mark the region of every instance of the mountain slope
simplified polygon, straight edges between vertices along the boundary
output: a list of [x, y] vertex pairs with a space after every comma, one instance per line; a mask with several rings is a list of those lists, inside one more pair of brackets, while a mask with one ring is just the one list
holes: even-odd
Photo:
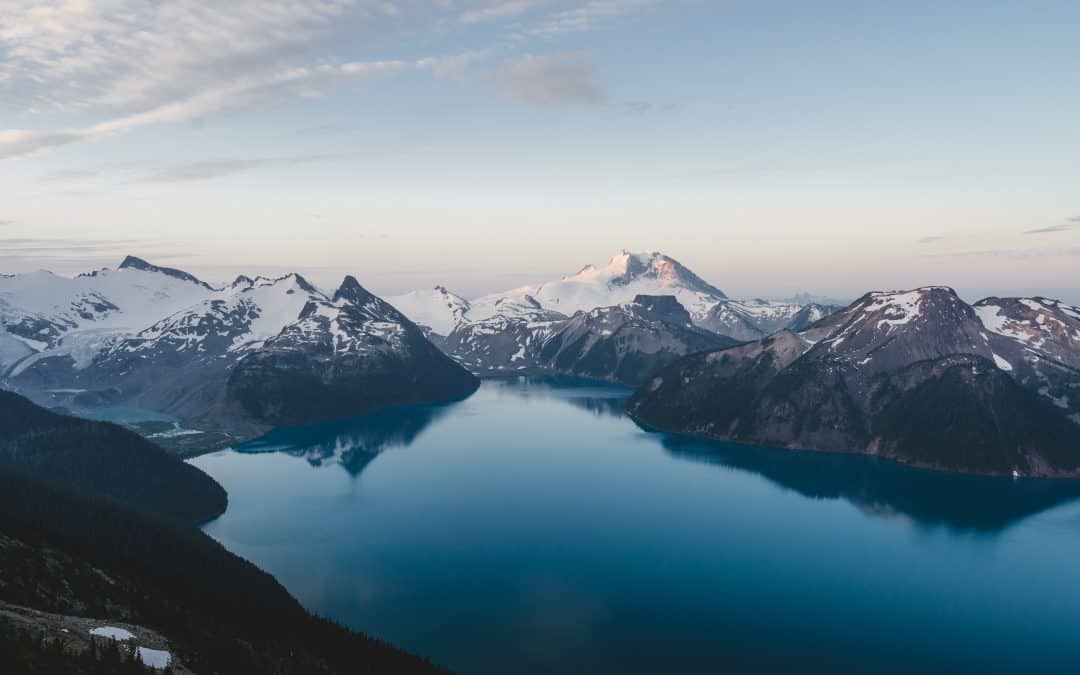
[[627, 409], [644, 424], [670, 430], [767, 445], [876, 454], [926, 467], [993, 474], [1080, 475], [1080, 425], [1073, 424], [1027, 381], [1018, 342], [986, 329], [974, 309], [948, 288], [929, 287], [906, 292], [867, 294], [844, 310], [818, 321], [802, 334], [780, 333], [757, 343], [691, 356], [675, 363], [635, 393]]
[[108, 500], [133, 510], [190, 524], [199, 524], [220, 515], [225, 510], [227, 501], [224, 489], [206, 474], [178, 459], [131, 431], [109, 423], [89, 421], [57, 414], [37, 406], [25, 398], [6, 391], [0, 391], [0, 466], [18, 475], [98, 499]]
[[1069, 306], [1059, 301], [1038, 297], [1034, 298], [988, 298], [975, 303], [975, 310], [988, 330], [1017, 343], [1019, 378], [1028, 386], [1047, 398], [1056, 406], [1068, 412], [1073, 420], [1080, 423], [1080, 308]]

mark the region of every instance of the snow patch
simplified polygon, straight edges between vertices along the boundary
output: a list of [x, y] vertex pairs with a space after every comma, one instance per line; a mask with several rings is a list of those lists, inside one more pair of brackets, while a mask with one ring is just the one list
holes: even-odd
[[89, 630], [90, 634], [97, 637], [102, 637], [118, 641], [126, 641], [134, 639], [134, 634], [127, 630], [122, 628], [110, 626], [103, 626]]

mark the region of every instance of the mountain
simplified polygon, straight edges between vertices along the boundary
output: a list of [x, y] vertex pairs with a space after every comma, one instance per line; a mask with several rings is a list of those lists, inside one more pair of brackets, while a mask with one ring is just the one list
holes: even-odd
[[471, 306], [468, 300], [449, 291], [444, 286], [436, 286], [429, 290], [422, 290], [384, 298], [388, 302], [419, 326], [438, 336], [447, 336], [464, 318]]
[[188, 274], [156, 267], [129, 256], [120, 268], [100, 270], [73, 278], [59, 276], [45, 271], [0, 277], [0, 373], [18, 374], [44, 358], [62, 359], [76, 369], [86, 367], [100, 351], [116, 340], [132, 335], [160, 319], [221, 293]]
[[760, 339], [782, 329], [799, 330], [820, 319], [839, 308], [824, 306], [811, 303], [804, 305], [756, 299], [743, 301], [727, 299], [717, 301], [695, 320], [696, 325], [721, 335], [728, 336], [742, 341]]
[[562, 313], [542, 307], [536, 299], [529, 295], [515, 296], [508, 295], [491, 302], [491, 313], [485, 317], [460, 323], [439, 344], [442, 350], [475, 374], [494, 374], [525, 371], [539, 366], [539, 355], [544, 343], [568, 318]]
[[[417, 327], [393, 307], [362, 289], [351, 276], [332, 297], [296, 273], [276, 278], [238, 276], [231, 285], [215, 288], [182, 271], [159, 267], [130, 256], [115, 270], [103, 270], [71, 279], [44, 273], [0, 278], [0, 316], [5, 321], [0, 353], [10, 353], [5, 378], [8, 385], [41, 402], [80, 410], [105, 405], [123, 405], [167, 413], [200, 428], [247, 435], [278, 421], [302, 422], [365, 411], [375, 406], [453, 398], [472, 392], [476, 380], [431, 345]], [[42, 340], [30, 341], [31, 334], [41, 334]]]
[[533, 287], [525, 287], [476, 299], [470, 312], [473, 319], [492, 315], [501, 300], [507, 297], [530, 296], [543, 307], [569, 316], [576, 312], [629, 303], [638, 295], [672, 295], [694, 316], [702, 316], [709, 307], [727, 297], [722, 291], [706, 282], [676, 260], [657, 252], [632, 253], [623, 250], [611, 258], [606, 265], [599, 267], [588, 265], [575, 274]]
[[694, 326], [689, 313], [673, 296], [654, 296], [638, 295], [628, 304], [577, 312], [545, 340], [538, 356], [538, 364], [559, 372], [615, 381], [632, 386], [638, 385], [672, 361], [687, 354], [732, 345], [734, 340]]
[[422, 331], [392, 306], [365, 290], [354, 277], [347, 276], [331, 300], [309, 299], [296, 320], [241, 359], [229, 374], [224, 397], [230, 413], [236, 411], [260, 424], [275, 425], [301, 423], [354, 415], [387, 405], [430, 402], [469, 395], [478, 385], [476, 378], [447, 357], [425, 337]]
[[979, 317], [992, 311], [988, 302], [979, 311], [945, 287], [927, 287], [904, 292], [869, 293], [841, 311], [817, 321], [799, 335], [786, 330], [754, 343], [689, 356], [676, 362], [637, 391], [627, 407], [631, 415], [650, 427], [764, 445], [873, 454], [924, 467], [980, 473], [1050, 476], [1080, 475], [1080, 425], [1070, 422], [1042, 387], [1025, 359], [1023, 341], [989, 329]]
[[183, 418], [198, 418], [218, 404], [228, 374], [238, 360], [295, 321], [306, 304], [327, 297], [299, 275], [292, 274], [275, 279], [241, 277], [226, 291], [218, 292], [127, 337], [118, 337], [83, 368], [71, 367], [60, 357], [46, 356], [19, 370], [15, 379], [20, 386], [40, 391], [61, 388], [86, 390], [75, 398], [82, 401], [97, 391], [108, 400], [151, 410], [165, 411]]
[[58, 416], [10, 393], [0, 392], [0, 445], [5, 460], [0, 461], [0, 669], [4, 672], [142, 672], [129, 668], [87, 667], [89, 626], [130, 626], [141, 639], [150, 633], [167, 642], [169, 652], [192, 673], [272, 673], [439, 672], [436, 668], [378, 641], [307, 613], [272, 576], [229, 552], [195, 526], [224, 509], [224, 492], [208, 476], [115, 425]]

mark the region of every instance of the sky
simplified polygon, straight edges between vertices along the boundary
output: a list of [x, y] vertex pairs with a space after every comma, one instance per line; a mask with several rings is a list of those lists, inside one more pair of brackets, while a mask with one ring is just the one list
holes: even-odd
[[1080, 302], [1080, 2], [737, 2], [681, 0], [165, 0], [70, 0], [49, 3], [0, 0], [0, 273], [45, 268], [68, 274], [116, 264], [128, 252], [213, 279], [297, 270], [328, 286], [348, 272], [376, 293], [392, 294], [440, 283], [468, 297], [553, 278], [608, 259], [620, 249], [663, 251], [735, 297], [786, 297], [802, 292], [848, 299], [868, 290], [947, 284], [972, 300], [987, 295], [1045, 295]]

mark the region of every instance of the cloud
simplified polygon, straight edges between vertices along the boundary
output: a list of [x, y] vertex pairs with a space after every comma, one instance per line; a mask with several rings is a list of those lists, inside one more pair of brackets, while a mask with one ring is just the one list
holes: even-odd
[[463, 24], [487, 23], [511, 17], [515, 17], [543, 7], [555, 4], [555, 0], [509, 0], [498, 2], [482, 7], [470, 9], [464, 12], [458, 17], [458, 21]]
[[682, 109], [683, 105], [676, 103], [666, 103], [658, 104], [646, 101], [625, 101], [622, 105], [623, 112], [628, 115], [633, 116], [639, 116], [657, 112], [673, 112]]
[[572, 32], [579, 32], [591, 29], [598, 20], [614, 17], [639, 8], [654, 4], [655, 0], [589, 0], [574, 7], [557, 11], [536, 25], [526, 28], [522, 33], [528, 36], [553, 37]]
[[945, 236], [935, 235], [930, 236], [925, 236], [917, 240], [917, 243], [922, 244], [929, 244], [938, 242], [947, 238]]
[[505, 61], [496, 79], [501, 94], [508, 99], [523, 103], [540, 105], [563, 104], [576, 104], [593, 105], [605, 103], [607, 96], [606, 90], [594, 82], [595, 63], [591, 57], [585, 54], [558, 53], [539, 56], [529, 55]]
[[1016, 249], [996, 249], [956, 252], [937, 254], [929, 254], [925, 256], [934, 258], [951, 257], [978, 257], [1001, 258], [1016, 260], [1023, 260], [1064, 257], [1080, 257], [1080, 247], [1071, 247], [1071, 248], [1037, 249], [1020, 250]]
[[204, 88], [184, 98], [172, 101], [148, 110], [111, 119], [91, 126], [59, 132], [41, 132], [21, 130], [0, 131], [0, 159], [23, 156], [80, 141], [92, 140], [111, 135], [126, 133], [144, 126], [189, 120], [241, 105], [248, 104], [286, 92], [302, 95], [304, 88], [342, 78], [371, 76], [408, 70], [426, 70], [440, 72], [450, 64], [459, 67], [463, 60], [462, 54], [448, 57], [431, 57], [410, 61], [401, 60], [389, 61], [349, 62], [336, 66], [325, 64], [317, 68], [290, 68], [262, 75], [239, 78], [217, 87]]
[[9, 219], [0, 219], [0, 227], [6, 227], [14, 224], [14, 221]]
[[78, 180], [100, 176], [100, 171], [88, 169], [72, 169], [70, 170], [58, 170], [45, 173], [40, 176], [39, 180], [43, 182], [57, 182], [73, 180]]
[[1025, 231], [1024, 234], [1040, 234], [1062, 232], [1071, 230], [1080, 226], [1080, 216], [1068, 218], [1066, 222], [1054, 225]]
[[196, 162], [155, 169], [143, 175], [139, 182], [158, 183], [184, 182], [213, 179], [235, 174], [254, 169], [278, 166], [293, 166], [320, 162], [345, 160], [361, 158], [360, 154], [320, 154], [257, 158], [237, 158]]
[[[605, 91], [590, 80], [592, 61], [570, 56], [514, 57], [521, 43], [507, 37], [532, 40], [591, 28], [598, 20], [651, 4], [652, 0], [487, 0], [420, 2], [409, 0], [157, 0], [62, 1], [44, 4], [30, 0], [0, 0], [0, 94], [8, 105], [26, 112], [104, 121], [72, 122], [50, 130], [37, 127], [0, 129], [0, 159], [17, 157], [128, 132], [150, 125], [182, 122], [236, 108], [313, 95], [353, 78], [426, 71], [440, 77], [461, 77], [471, 66], [497, 52], [507, 55], [503, 87], [508, 97], [532, 103], [596, 103], [605, 99]], [[425, 34], [459, 44], [469, 37], [489, 41], [457, 54], [349, 60], [347, 54], [429, 43], [416, 37]], [[473, 28], [481, 24], [495, 24], [497, 36]], [[465, 35], [447, 36], [453, 29]]]

